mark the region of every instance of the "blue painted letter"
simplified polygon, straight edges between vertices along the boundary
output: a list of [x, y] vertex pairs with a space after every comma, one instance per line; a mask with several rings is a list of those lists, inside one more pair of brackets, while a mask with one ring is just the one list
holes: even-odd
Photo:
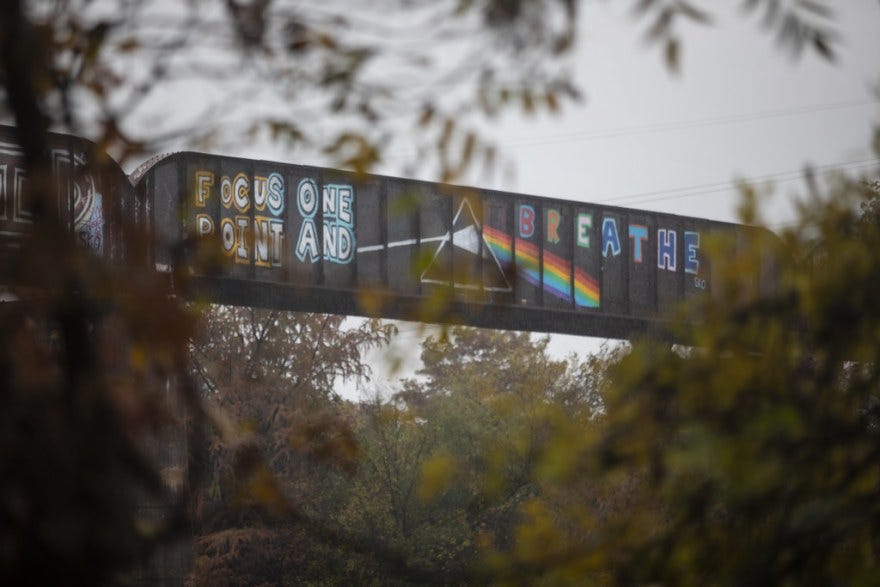
[[612, 255], [617, 256], [621, 254], [621, 246], [618, 233], [616, 221], [612, 218], [604, 218], [603, 221], [602, 233], [603, 243], [603, 256], [606, 257], [609, 255], [609, 250]]
[[648, 239], [648, 230], [647, 226], [641, 225], [633, 225], [629, 225], [629, 236], [633, 242], [633, 261], [637, 263], [642, 263], [643, 260], [642, 247], [643, 242]]
[[658, 268], [665, 269], [669, 271], [676, 271], [676, 239], [677, 235], [675, 230], [669, 229], [658, 229], [657, 247], [658, 257]]
[[698, 249], [700, 245], [700, 234], [697, 232], [689, 231], [685, 231], [684, 234], [685, 260], [685, 272], [691, 274], [698, 274], [699, 270]]

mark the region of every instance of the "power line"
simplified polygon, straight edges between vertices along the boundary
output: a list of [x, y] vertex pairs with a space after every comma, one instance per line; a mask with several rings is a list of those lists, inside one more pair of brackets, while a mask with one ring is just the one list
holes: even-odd
[[[695, 128], [738, 123], [765, 119], [796, 116], [818, 112], [839, 110], [879, 104], [874, 98], [812, 105], [800, 107], [736, 114], [698, 119], [616, 128], [545, 135], [536, 137], [510, 140], [498, 145], [503, 149], [530, 146], [582, 142], [600, 139], [646, 134], [671, 132]], [[401, 152], [389, 155], [388, 160], [401, 159], [404, 153]]]
[[831, 103], [750, 113], [736, 114], [724, 116], [637, 126], [606, 129], [602, 130], [565, 133], [527, 139], [508, 141], [505, 146], [511, 147], [539, 145], [586, 141], [607, 138], [653, 133], [671, 132], [693, 128], [737, 123], [771, 118], [788, 117], [817, 112], [846, 109], [869, 105], [877, 105], [877, 101], [872, 99]]
[[[783, 181], [792, 181], [802, 178], [804, 174], [804, 169], [796, 170], [743, 178], [737, 181], [728, 181], [694, 185], [676, 188], [643, 192], [599, 200], [599, 203], [624, 203], [628, 205], [690, 197], [703, 194], [735, 189], [738, 183], [757, 183], [776, 180]], [[880, 158], [870, 158], [865, 160], [842, 162], [813, 167], [812, 170], [818, 172], [825, 172], [839, 170], [847, 170], [870, 166], [880, 162]], [[679, 194], [684, 191], [688, 193]]]

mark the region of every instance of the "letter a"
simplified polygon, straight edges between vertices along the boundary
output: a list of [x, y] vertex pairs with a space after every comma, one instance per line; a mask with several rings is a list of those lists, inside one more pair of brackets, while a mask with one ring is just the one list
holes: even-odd
[[618, 233], [617, 226], [615, 219], [607, 217], [603, 219], [602, 233], [603, 243], [603, 257], [609, 257], [609, 252], [614, 256], [618, 256], [621, 252], [621, 246]]
[[299, 260], [304, 263], [314, 263], [320, 256], [318, 245], [317, 232], [313, 220], [308, 218], [303, 221], [296, 248], [296, 255]]

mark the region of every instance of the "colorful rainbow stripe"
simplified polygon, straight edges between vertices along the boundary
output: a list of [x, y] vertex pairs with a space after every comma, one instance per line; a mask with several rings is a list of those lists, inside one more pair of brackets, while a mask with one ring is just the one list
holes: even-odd
[[532, 284], [540, 287], [541, 283], [539, 270], [538, 251], [537, 247], [527, 241], [516, 239], [515, 243], [516, 253], [516, 264], [519, 275], [525, 278], [525, 280]]
[[575, 267], [575, 301], [576, 305], [584, 307], [596, 308], [600, 307], [600, 290], [598, 282], [592, 277], [579, 268]]
[[571, 302], [571, 268], [568, 262], [544, 249], [543, 254], [543, 264], [544, 286], [545, 291], [560, 299]]
[[512, 238], [499, 230], [484, 225], [483, 230], [483, 236], [485, 241], [489, 246], [503, 268], [509, 268], [512, 263]]
[[[517, 238], [515, 242], [515, 261], [518, 274], [531, 284], [541, 287], [542, 283], [545, 291], [560, 299], [571, 302], [571, 267], [570, 263], [548, 251], [543, 250], [543, 281], [541, 276], [538, 258], [539, 251], [537, 246], [528, 241]], [[600, 307], [600, 290], [597, 280], [576, 266], [574, 272], [575, 283], [574, 300], [575, 304], [581, 307], [596, 308]], [[508, 269], [513, 262], [513, 249], [514, 239], [505, 233], [488, 226], [483, 226], [483, 237], [503, 268]]]

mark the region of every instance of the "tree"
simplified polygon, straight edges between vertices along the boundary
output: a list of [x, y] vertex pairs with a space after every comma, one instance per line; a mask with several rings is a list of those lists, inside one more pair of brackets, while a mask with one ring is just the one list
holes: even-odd
[[520, 505], [540, 490], [536, 457], [543, 451], [558, 418], [565, 417], [583, 427], [590, 427], [599, 390], [592, 385], [601, 377], [598, 357], [592, 360], [597, 369], [588, 373], [585, 362], [552, 360], [545, 351], [549, 339], [534, 340], [527, 334], [453, 327], [446, 336], [426, 339], [421, 350], [424, 366], [417, 379], [403, 382], [402, 389], [387, 402], [376, 401], [363, 407], [356, 432], [363, 454], [341, 517], [358, 532], [367, 532], [403, 553], [411, 566], [427, 570], [433, 582], [446, 584], [476, 579], [472, 572], [478, 565], [482, 543], [493, 540], [512, 544]]
[[[342, 472], [352, 470], [360, 453], [349, 423], [350, 408], [334, 392], [340, 378], [369, 378], [370, 369], [362, 354], [371, 347], [386, 343], [395, 328], [371, 320], [349, 328], [343, 327], [344, 317], [215, 306], [204, 312], [199, 335], [193, 344], [193, 367], [205, 401], [224, 410], [232, 429], [212, 434], [207, 463], [202, 464], [207, 482], [199, 494], [195, 531], [195, 567], [191, 576], [198, 583], [248, 584], [286, 580], [303, 582], [317, 571], [329, 573], [332, 565], [318, 561], [340, 557], [325, 542], [308, 536], [314, 525], [329, 527], [339, 496]], [[261, 509], [259, 495], [279, 489], [296, 500], [297, 518], [271, 521]], [[249, 454], [250, 463], [242, 462], [242, 456]]]
[[[360, 346], [385, 339], [389, 328], [377, 331], [369, 326], [339, 335], [331, 345], [320, 333], [330, 317], [298, 316], [223, 307], [212, 310], [199, 345], [197, 366], [207, 377], [208, 394], [249, 430], [272, 477], [263, 476], [260, 467], [234, 467], [229, 443], [220, 438], [212, 451], [203, 513], [197, 518], [195, 581], [215, 583], [306, 582], [313, 580], [335, 583], [447, 582], [465, 579], [479, 552], [475, 541], [490, 532], [510, 542], [518, 505], [537, 489], [534, 457], [554, 417], [563, 412], [588, 426], [595, 400], [581, 391], [591, 383], [577, 378], [586, 372], [586, 362], [550, 360], [546, 352], [547, 338], [534, 342], [529, 335], [457, 328], [450, 331], [450, 337], [425, 341], [423, 381], [406, 381], [405, 390], [386, 401], [378, 399], [356, 405], [334, 401], [320, 392], [322, 375], [348, 363]], [[254, 499], [258, 486], [290, 496], [296, 517], [266, 515], [263, 506], [274, 502]], [[318, 363], [307, 359], [315, 349], [326, 349], [332, 354]], [[273, 357], [286, 363], [294, 357], [306, 357], [294, 368], [279, 368]], [[455, 470], [455, 483], [443, 483], [442, 478], [449, 466]], [[331, 541], [315, 529], [334, 529]], [[351, 547], [365, 540], [372, 546], [365, 550]], [[293, 329], [300, 337], [277, 336]], [[359, 371], [366, 367], [356, 361], [349, 365]]]
[[[299, 456], [315, 456], [327, 460], [350, 461], [355, 455], [344, 453], [344, 447], [324, 444], [308, 436], [321, 430], [309, 421], [322, 418], [337, 411], [340, 400], [335, 391], [338, 380], [352, 378], [368, 379], [370, 371], [362, 356], [369, 348], [387, 343], [394, 329], [391, 325], [368, 320], [353, 328], [342, 328], [343, 317], [312, 314], [300, 314], [219, 306], [205, 312], [200, 335], [193, 345], [193, 365], [207, 401], [217, 405], [241, 427], [257, 437], [262, 450], [269, 458], [267, 465], [276, 478], [292, 484], [301, 472]], [[215, 451], [210, 469], [215, 478], [214, 487], [219, 490], [218, 475], [229, 475], [234, 463], [219, 461]], [[216, 450], [222, 453], [234, 452], [236, 437], [226, 438], [218, 436]], [[331, 420], [324, 419], [328, 432], [332, 431]]]
[[[542, 499], [528, 505], [519, 543], [505, 551], [495, 571], [516, 581], [573, 584], [589, 579], [607, 584], [871, 584], [877, 577], [880, 530], [877, 418], [878, 395], [878, 314], [872, 295], [880, 275], [877, 222], [858, 213], [859, 205], [876, 197], [868, 183], [841, 179], [831, 196], [804, 207], [801, 226], [785, 231], [779, 241], [759, 242], [751, 253], [726, 264], [716, 298], [707, 300], [698, 314], [703, 318], [692, 352], [676, 352], [649, 340], [639, 343], [613, 372], [605, 416], [594, 435], [563, 428], [555, 449], [543, 454], [544, 462], [560, 458], [559, 446], [567, 446], [566, 465], [544, 479], [558, 492], [572, 493], [587, 479], [631, 480], [625, 506], [603, 519], [573, 501], [564, 510], [584, 539], [574, 541], [565, 520], [557, 517]], [[772, 292], [756, 292], [740, 279], [744, 267], [761, 262], [772, 249], [780, 262], [778, 287]], [[726, 243], [716, 243], [720, 259]]]

